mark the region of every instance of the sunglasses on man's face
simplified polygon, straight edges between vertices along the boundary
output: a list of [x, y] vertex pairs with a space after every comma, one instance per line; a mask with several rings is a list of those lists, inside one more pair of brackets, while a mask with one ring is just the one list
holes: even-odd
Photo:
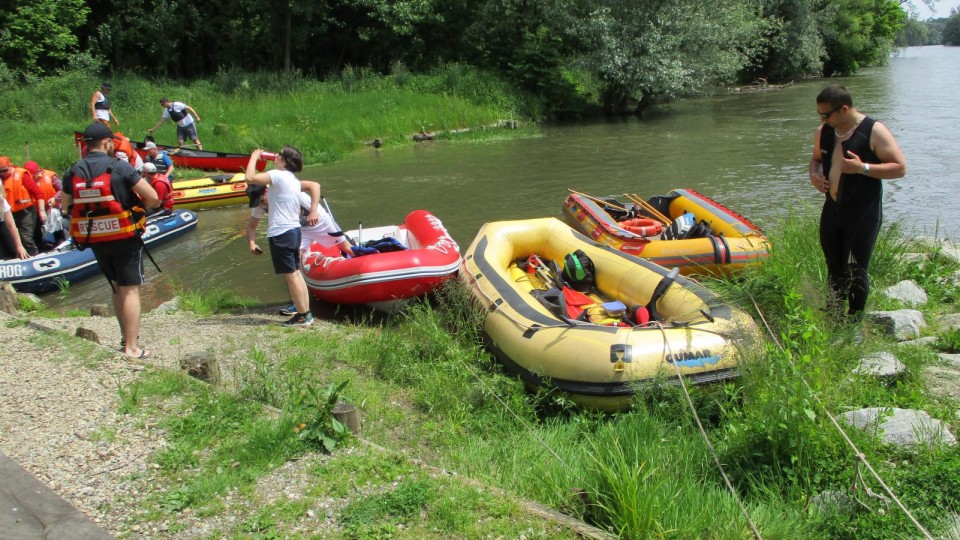
[[822, 113], [818, 112], [819, 116], [820, 116], [821, 120], [827, 120], [830, 116], [836, 112], [837, 112], [843, 108], [843, 106], [840, 106], [826, 113]]

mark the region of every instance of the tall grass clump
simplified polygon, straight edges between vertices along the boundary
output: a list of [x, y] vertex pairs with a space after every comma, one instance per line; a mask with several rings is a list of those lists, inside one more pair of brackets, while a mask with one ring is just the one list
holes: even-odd
[[221, 288], [214, 288], [206, 291], [192, 290], [182, 290], [177, 292], [178, 304], [179, 308], [196, 314], [200, 316], [207, 316], [223, 312], [256, 307], [262, 305], [259, 300], [244, 297], [232, 291]]

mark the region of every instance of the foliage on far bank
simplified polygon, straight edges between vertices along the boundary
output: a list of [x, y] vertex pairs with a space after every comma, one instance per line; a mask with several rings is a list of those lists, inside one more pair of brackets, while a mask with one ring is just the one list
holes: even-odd
[[[139, 1], [99, 0], [88, 2], [43, 0], [14, 7], [0, 4], [0, 21], [7, 23], [0, 35], [0, 76], [18, 75], [22, 79], [64, 68], [74, 54], [87, 54], [105, 62], [110, 74], [137, 71], [166, 81], [208, 78], [220, 70], [302, 73], [313, 79], [337, 77], [348, 69], [366, 69], [384, 75], [400, 67], [421, 75], [454, 62], [492, 72], [536, 99], [538, 109], [549, 116], [580, 116], [595, 112], [598, 103], [609, 113], [624, 112], [629, 102], [639, 102], [641, 112], [654, 104], [736, 82], [751, 82], [758, 78], [779, 81], [816, 75], [852, 74], [862, 66], [883, 63], [906, 16], [897, 0], [760, 0], [625, 2], [609, 0], [485, 0], [478, 2], [447, 2], [439, 0], [350, 0], [333, 3], [293, 3], [277, 0], [231, 0], [223, 4], [171, 0], [160, 10], [150, 10]], [[72, 14], [69, 24], [57, 24], [48, 14]], [[161, 41], [143, 36], [165, 36]]]

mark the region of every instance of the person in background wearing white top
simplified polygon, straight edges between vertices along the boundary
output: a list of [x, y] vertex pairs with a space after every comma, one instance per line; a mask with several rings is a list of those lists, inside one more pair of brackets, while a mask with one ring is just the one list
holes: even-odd
[[185, 139], [190, 137], [197, 149], [202, 150], [202, 145], [198, 137], [196, 123], [201, 121], [198, 113], [187, 104], [180, 102], [173, 102], [169, 99], [164, 97], [160, 99], [160, 103], [164, 110], [158, 123], [152, 128], [147, 130], [147, 134], [151, 134], [169, 119], [173, 119], [177, 126], [177, 138], [178, 146], [182, 146]]
[[111, 89], [111, 84], [108, 82], [103, 82], [99, 90], [95, 91], [92, 96], [90, 104], [93, 121], [105, 124], [110, 127], [111, 118], [118, 128], [120, 124], [119, 121], [113, 113], [109, 96]]
[[[263, 149], [257, 149], [251, 155], [245, 171], [245, 180], [250, 184], [268, 186], [267, 197], [269, 207], [267, 236], [275, 272], [283, 277], [296, 310], [295, 314], [283, 325], [288, 326], [309, 326], [314, 321], [309, 309], [309, 299], [305, 281], [301, 272], [300, 249], [301, 240], [300, 192], [310, 193], [310, 208], [306, 221], [307, 225], [314, 226], [319, 223], [318, 206], [321, 189], [317, 183], [298, 180], [294, 173], [302, 171], [302, 155], [298, 149], [287, 145], [278, 154], [272, 170], [256, 173], [256, 166]], [[263, 251], [256, 243], [255, 234], [259, 219], [252, 216], [246, 232], [250, 253], [260, 255]]]
[[[0, 242], [0, 259], [13, 258], [15, 255], [21, 259], [27, 259], [29, 256], [21, 242], [19, 232], [14, 221], [11, 211], [11, 207], [7, 202], [3, 194], [2, 190], [0, 190], [0, 223], [8, 233], [10, 238], [4, 238], [5, 242]], [[8, 243], [13, 244], [16, 253], [8, 253], [9, 249], [4, 245]]]

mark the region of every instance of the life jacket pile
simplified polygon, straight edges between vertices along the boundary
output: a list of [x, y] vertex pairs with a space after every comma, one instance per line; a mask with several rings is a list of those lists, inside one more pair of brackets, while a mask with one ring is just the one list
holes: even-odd
[[81, 171], [79, 165], [74, 168], [74, 178], [72, 192], [74, 202], [71, 214], [70, 233], [81, 250], [90, 245], [123, 240], [140, 236], [145, 228], [145, 211], [139, 206], [125, 207], [117, 200], [112, 192], [111, 175], [113, 167], [109, 166], [104, 173], [92, 178], [89, 170]]
[[24, 174], [30, 174], [28, 170], [18, 167], [14, 167], [11, 176], [4, 180], [3, 185], [6, 199], [11, 208], [11, 212], [18, 212], [35, 205], [35, 201], [23, 184], [22, 179]]

